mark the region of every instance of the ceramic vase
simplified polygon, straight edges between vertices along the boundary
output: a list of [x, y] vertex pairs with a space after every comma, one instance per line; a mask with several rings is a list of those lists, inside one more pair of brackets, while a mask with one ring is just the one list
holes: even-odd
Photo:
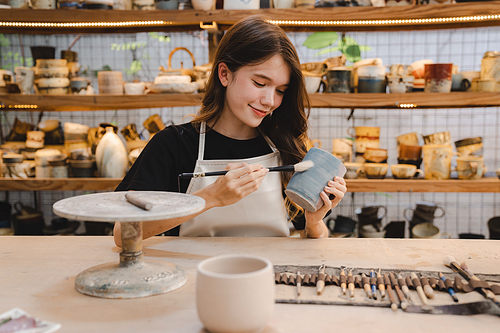
[[97, 146], [95, 155], [99, 176], [106, 178], [122, 178], [125, 176], [128, 164], [128, 159], [126, 149], [123, 143], [117, 134], [115, 134], [112, 127], [107, 127], [106, 132], [99, 142]]

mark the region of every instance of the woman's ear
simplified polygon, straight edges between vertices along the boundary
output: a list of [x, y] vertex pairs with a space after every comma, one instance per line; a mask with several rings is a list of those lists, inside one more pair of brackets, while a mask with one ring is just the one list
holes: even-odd
[[218, 76], [221, 83], [224, 87], [227, 87], [229, 80], [230, 71], [227, 65], [223, 62], [220, 62], [218, 66]]

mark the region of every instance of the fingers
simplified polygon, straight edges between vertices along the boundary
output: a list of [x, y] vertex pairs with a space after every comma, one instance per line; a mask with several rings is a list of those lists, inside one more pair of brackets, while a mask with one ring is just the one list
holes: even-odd
[[[324, 196], [321, 196], [326, 206], [332, 205], [327, 209], [330, 209], [337, 206], [339, 202], [343, 199], [344, 196], [347, 191], [347, 187], [345, 181], [342, 177], [335, 177], [334, 180], [329, 181], [327, 185], [324, 189]], [[331, 195], [329, 199], [328, 195]], [[325, 196], [327, 200], [325, 202]]]

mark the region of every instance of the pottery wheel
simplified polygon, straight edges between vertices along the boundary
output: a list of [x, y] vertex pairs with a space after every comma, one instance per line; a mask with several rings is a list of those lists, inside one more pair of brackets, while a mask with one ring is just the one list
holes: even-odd
[[[204, 200], [199, 197], [187, 194], [168, 192], [146, 191], [134, 191], [132, 192], [109, 192], [90, 194], [67, 198], [54, 203], [53, 210], [56, 215], [70, 219], [99, 222], [128, 222], [151, 221], [179, 217], [193, 214], [200, 211], [204, 208], [205, 204]], [[152, 204], [153, 208], [148, 211], [131, 204], [125, 197], [125, 193], [133, 193], [134, 196], [138, 196]]]
[[[75, 279], [75, 288], [83, 294], [105, 298], [136, 298], [165, 293], [181, 287], [187, 282], [187, 276], [185, 270], [180, 266], [161, 260], [143, 260], [142, 247], [142, 223], [144, 222], [185, 216], [199, 212], [204, 208], [205, 202], [202, 198], [186, 194], [167, 192], [145, 191], [135, 191], [133, 192], [110, 192], [90, 194], [63, 199], [53, 204], [53, 210], [55, 214], [65, 218], [87, 221], [112, 222], [120, 221], [121, 226], [122, 250], [119, 263], [107, 263], [92, 267], [80, 273]], [[129, 203], [125, 197], [125, 193], [130, 193], [153, 205], [149, 211]]]

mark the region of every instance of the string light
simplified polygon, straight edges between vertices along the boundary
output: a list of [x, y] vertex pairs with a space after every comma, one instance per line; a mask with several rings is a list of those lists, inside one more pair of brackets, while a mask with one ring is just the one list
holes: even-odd
[[342, 20], [330, 21], [326, 20], [320, 21], [286, 20], [269, 20], [270, 23], [282, 26], [366, 26], [389, 25], [407, 25], [430, 24], [434, 23], [441, 24], [452, 22], [475, 22], [500, 19], [500, 14], [495, 14], [493, 15], [479, 15], [471, 16], [453, 17], [431, 18], [399, 19], [360, 20]]
[[174, 22], [159, 20], [152, 21], [135, 21], [113, 22], [67, 22], [63, 23], [59, 22], [0, 22], [0, 27], [13, 27], [36, 28], [46, 27], [53, 28], [84, 28], [107, 27], [126, 27], [149, 26], [159, 26], [172, 25]]
[[403, 108], [407, 109], [412, 108], [416, 108], [417, 106], [416, 104], [406, 103], [396, 103], [396, 104], [399, 108]]
[[38, 105], [4, 105], [0, 105], [0, 108], [17, 109], [38, 109]]

